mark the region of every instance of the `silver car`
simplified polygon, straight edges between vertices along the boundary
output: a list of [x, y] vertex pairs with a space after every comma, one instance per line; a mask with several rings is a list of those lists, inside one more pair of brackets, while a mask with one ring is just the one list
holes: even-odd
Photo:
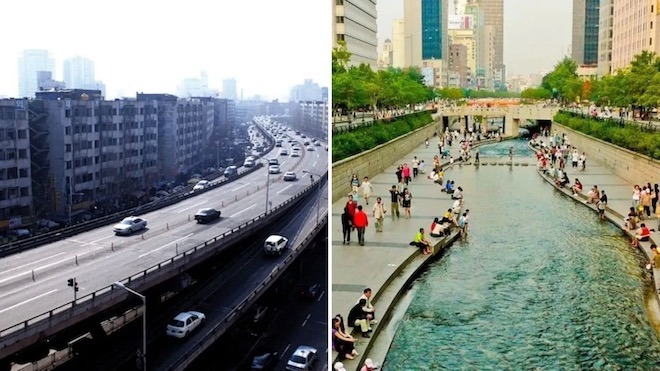
[[122, 234], [126, 235], [142, 229], [146, 228], [147, 224], [147, 221], [137, 217], [133, 216], [123, 219], [120, 223], [113, 226], [114, 233], [118, 234]]

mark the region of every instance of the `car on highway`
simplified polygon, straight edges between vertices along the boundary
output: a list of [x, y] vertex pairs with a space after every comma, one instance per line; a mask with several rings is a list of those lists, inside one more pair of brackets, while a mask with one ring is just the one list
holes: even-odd
[[254, 160], [248, 158], [244, 161], [243, 166], [247, 168], [252, 167], [255, 165]]
[[215, 209], [211, 208], [202, 208], [194, 215], [194, 219], [199, 223], [206, 223], [219, 219], [221, 215], [221, 212]]
[[166, 330], [166, 335], [179, 338], [184, 338], [188, 336], [188, 334], [197, 328], [202, 322], [206, 318], [204, 314], [200, 312], [194, 311], [188, 311], [179, 313], [176, 317], [168, 322]]
[[297, 150], [293, 150], [290, 156], [291, 157], [300, 157], [300, 152]]
[[321, 294], [323, 290], [320, 284], [312, 284], [312, 285], [305, 287], [301, 290], [301, 297], [308, 300], [313, 301], [317, 299]]
[[237, 174], [237, 167], [235, 166], [228, 166], [225, 170], [223, 174], [226, 178], [228, 178]]
[[113, 226], [113, 230], [115, 234], [122, 234], [126, 235], [142, 229], [146, 228], [147, 224], [146, 220], [133, 216], [124, 218], [121, 222]]
[[308, 146], [310, 145], [310, 142], [309, 141], [305, 141], [304, 140], [303, 145]]
[[295, 172], [286, 172], [283, 177], [283, 180], [286, 181], [295, 181], [297, 178], [297, 176]]
[[276, 174], [280, 173], [280, 169], [279, 165], [270, 165], [269, 168], [269, 173], [272, 174]]
[[268, 352], [260, 355], [255, 356], [252, 361], [251, 368], [252, 371], [261, 370], [266, 370], [273, 369], [278, 359], [278, 352]]
[[288, 156], [289, 153], [288, 152], [286, 149], [281, 149], [279, 153], [282, 156]]
[[321, 143], [317, 141], [312, 143], [314, 143], [314, 146], [321, 146]]
[[315, 151], [315, 148], [312, 146], [307, 146], [306, 150], [309, 151]]
[[210, 182], [207, 180], [199, 180], [201, 181], [197, 182], [193, 188], [193, 191], [196, 191], [205, 189], [209, 187], [210, 186]]
[[268, 160], [268, 164], [271, 165], [279, 165], [279, 162], [277, 158], [272, 158]]
[[296, 371], [301, 370], [312, 370], [312, 365], [316, 359], [317, 350], [313, 347], [304, 345], [300, 345], [293, 353], [288, 361], [286, 366], [286, 370]]
[[268, 255], [281, 255], [284, 249], [286, 249], [288, 242], [288, 238], [278, 235], [271, 235], [265, 240], [264, 245], [264, 252]]

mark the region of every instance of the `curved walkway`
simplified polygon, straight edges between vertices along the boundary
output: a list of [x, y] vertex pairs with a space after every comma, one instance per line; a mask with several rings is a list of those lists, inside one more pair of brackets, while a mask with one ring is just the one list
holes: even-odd
[[[419, 254], [419, 250], [408, 245], [418, 228], [423, 227], [428, 231], [431, 221], [450, 207], [453, 202], [446, 193], [439, 193], [436, 186], [422, 174], [413, 180], [409, 187], [413, 196], [411, 219], [392, 220], [389, 207], [390, 201], [388, 189], [396, 182], [395, 172], [397, 164], [392, 164], [385, 172], [371, 178], [373, 193], [369, 205], [364, 205], [363, 198], [359, 200], [369, 217], [369, 226], [365, 235], [365, 246], [358, 246], [356, 231], [351, 234], [351, 245], [342, 245], [341, 216], [347, 197], [331, 205], [334, 221], [332, 225], [332, 315], [341, 314], [346, 318], [351, 307], [356, 303], [364, 288], [369, 287], [373, 290], [372, 301], [376, 310], [377, 319], [385, 321], [373, 326], [374, 332], [371, 338], [363, 338], [357, 333], [356, 349], [361, 354], [353, 360], [342, 360], [347, 370], [358, 370], [368, 356], [378, 363], [383, 362], [396, 328], [387, 324], [388, 317], [400, 294], [425, 264], [436, 257], [457, 238], [456, 233], [444, 240], [426, 237], [437, 246], [432, 257]], [[607, 218], [623, 230], [624, 218], [631, 204], [631, 191], [633, 186], [593, 160], [588, 159], [586, 171], [579, 171], [568, 167], [568, 174], [572, 182], [577, 176], [587, 189], [595, 185], [608, 194]], [[372, 206], [377, 196], [382, 197], [387, 211], [384, 224], [384, 232], [376, 234], [372, 214]], [[414, 155], [430, 164], [438, 149], [432, 143], [427, 149], [423, 144], [400, 162], [410, 164]], [[654, 217], [646, 222], [648, 227], [657, 230], [651, 234], [651, 242], [642, 242], [642, 249], [651, 260], [650, 243], [659, 243], [658, 221]], [[597, 211], [594, 205], [584, 203], [586, 196], [573, 197], [568, 189], [557, 189], [549, 177], [541, 175], [555, 188], [576, 200], [579, 204], [592, 209], [597, 217]], [[656, 293], [660, 293], [660, 269], [654, 269]], [[452, 155], [457, 158], [458, 145], [456, 141], [451, 149]], [[445, 170], [445, 180], [451, 179], [451, 170]], [[469, 207], [469, 195], [467, 195], [464, 209]], [[382, 327], [386, 335], [378, 339]], [[334, 351], [333, 360], [338, 355]]]

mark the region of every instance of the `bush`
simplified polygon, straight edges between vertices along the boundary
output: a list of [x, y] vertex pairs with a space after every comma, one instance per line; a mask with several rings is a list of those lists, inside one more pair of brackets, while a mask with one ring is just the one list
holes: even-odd
[[335, 162], [368, 150], [434, 122], [431, 113], [427, 111], [423, 111], [401, 117], [391, 121], [387, 120], [378, 120], [374, 124], [361, 126], [352, 131], [348, 132], [333, 134], [332, 139], [332, 161]]
[[566, 112], [559, 112], [554, 116], [554, 121], [582, 133], [627, 149], [650, 157], [660, 161], [660, 132], [656, 131], [647, 131], [638, 125], [627, 122], [623, 124], [618, 120], [614, 119], [601, 119], [586, 117], [572, 113]]

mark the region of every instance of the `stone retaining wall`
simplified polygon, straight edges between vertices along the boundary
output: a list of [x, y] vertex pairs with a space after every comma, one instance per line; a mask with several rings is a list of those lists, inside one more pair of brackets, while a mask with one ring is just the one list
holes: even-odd
[[[351, 177], [353, 173], [357, 174], [361, 182], [365, 176], [370, 178], [382, 172], [391, 165], [407, 155], [424, 142], [428, 136], [430, 145], [437, 146], [437, 138], [433, 137], [434, 133], [441, 129], [441, 121], [438, 120], [428, 125], [378, 146], [372, 149], [336, 162], [332, 164], [332, 201], [333, 203], [348, 195], [351, 189], [350, 184]], [[395, 184], [395, 175], [392, 173], [392, 178]]]
[[648, 182], [654, 183], [658, 181], [657, 177], [660, 173], [660, 161], [651, 158], [584, 134], [557, 123], [553, 121], [553, 133], [555, 128], [559, 134], [566, 133], [571, 145], [576, 146], [580, 153], [585, 152], [587, 157], [587, 167], [590, 159], [598, 161], [605, 167], [609, 169], [618, 176], [634, 184], [644, 185]]

